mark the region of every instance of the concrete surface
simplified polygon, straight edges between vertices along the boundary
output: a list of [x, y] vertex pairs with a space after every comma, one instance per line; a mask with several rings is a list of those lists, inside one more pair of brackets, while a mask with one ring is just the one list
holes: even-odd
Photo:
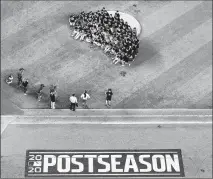
[[[60, 123], [57, 124], [57, 118], [53, 124], [48, 123], [49, 119], [42, 118], [37, 120], [35, 120], [27, 123], [10, 123], [2, 135], [2, 142], [1, 171], [2, 177], [11, 178], [24, 177], [25, 155], [27, 149], [60, 149], [67, 150], [82, 149], [86, 150], [93, 149], [182, 149], [183, 160], [186, 178], [212, 178], [212, 126], [209, 124], [184, 124], [180, 125], [170, 124], [149, 124], [145, 125], [135, 124], [98, 124], [94, 125], [88, 124], [74, 124], [62, 123], [60, 117], [58, 119]], [[46, 124], [39, 124], [40, 119], [46, 122]], [[180, 119], [184, 121], [184, 117]]]
[[23, 112], [25, 116], [88, 116], [104, 116], [108, 117], [113, 116], [123, 116], [127, 115], [136, 116], [164, 116], [210, 116], [212, 115], [212, 110], [210, 109], [78, 109], [74, 112], [68, 109], [53, 109], [55, 110], [49, 109], [22, 109]]

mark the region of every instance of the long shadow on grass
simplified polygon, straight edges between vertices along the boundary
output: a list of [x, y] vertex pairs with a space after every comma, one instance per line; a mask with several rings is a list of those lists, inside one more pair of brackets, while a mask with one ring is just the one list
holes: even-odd
[[[12, 95], [24, 93], [24, 89], [22, 87], [18, 87], [17, 82], [18, 84], [17, 77], [17, 73], [19, 69], [14, 69], [12, 70], [5, 70], [1, 72], [1, 86], [4, 93], [9, 95], [8, 98], [12, 98], [13, 97]], [[30, 81], [28, 86], [28, 90], [27, 92], [28, 96], [29, 96], [37, 100], [37, 92], [40, 86], [40, 84], [35, 85], [30, 83], [32, 82]], [[6, 84], [5, 80], [11, 73], [13, 76], [13, 83], [9, 84], [11, 85]], [[44, 103], [45, 102], [48, 102], [48, 95], [44, 95], [43, 99], [45, 99]]]
[[139, 45], [140, 45], [139, 50], [139, 52], [133, 63], [132, 61], [131, 67], [137, 67], [141, 65], [146, 61], [150, 61], [150, 64], [155, 65], [156, 63], [160, 63], [160, 58], [155, 59], [153, 58], [155, 55], [159, 55], [159, 50], [156, 49], [159, 49], [156, 45], [149, 40], [145, 39], [142, 39]]

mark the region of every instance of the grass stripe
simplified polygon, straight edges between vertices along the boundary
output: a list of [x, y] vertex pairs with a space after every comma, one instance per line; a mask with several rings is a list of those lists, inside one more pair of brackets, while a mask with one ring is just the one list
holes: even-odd
[[[172, 2], [160, 8], [160, 10], [156, 10], [156, 12], [151, 14], [147, 16], [141, 16], [145, 19], [140, 21], [144, 23], [149, 23], [148, 20], [156, 17], [156, 13], [159, 13], [157, 18], [160, 22], [156, 28], [152, 26], [148, 26], [146, 30], [148, 31], [155, 30], [159, 28], [161, 23], [162, 30], [158, 31], [147, 38], [150, 42], [153, 41], [153, 43], [159, 45], [154, 48], [162, 48], [171, 43], [179, 38], [183, 35], [187, 34], [192, 29], [187, 28], [183, 28], [184, 25], [185, 24], [188, 25], [188, 20], [193, 24], [189, 27], [196, 27], [201, 24], [199, 19], [206, 20], [211, 17], [211, 13], [207, 12], [204, 16], [199, 17], [197, 21], [194, 20], [194, 16], [196, 13], [196, 11], [201, 11], [203, 3], [186, 3], [188, 6], [185, 7], [183, 2], [177, 2], [180, 3], [176, 8], [180, 8], [178, 9], [179, 14], [170, 14], [170, 21], [175, 20], [175, 22], [166, 26], [164, 24], [169, 23], [167, 20], [168, 13], [172, 13], [169, 8], [173, 8], [177, 3]], [[108, 65], [100, 66], [99, 70], [95, 70], [78, 81], [76, 81], [69, 86], [80, 86], [85, 89], [90, 89], [90, 85], [91, 86], [93, 98], [97, 98], [93, 101], [91, 101], [92, 105], [97, 106], [101, 103], [96, 101], [104, 101], [104, 89], [111, 86], [106, 85], [117, 79], [115, 78], [120, 78], [119, 71], [124, 70], [120, 67], [108, 64]], [[150, 58], [145, 54], [150, 54], [149, 44], [146, 44], [146, 40], [142, 39], [143, 46], [145, 46], [143, 50], [140, 49], [141, 53], [138, 55], [138, 59], [134, 62], [138, 68], [139, 67], [138, 60], [140, 64], [141, 58], [146, 59]], [[177, 23], [175, 19], [181, 15], [181, 19]], [[170, 29], [169, 34], [165, 35], [165, 31]], [[186, 15], [183, 13], [190, 11], [190, 14]], [[153, 57], [157, 52], [152, 52]], [[196, 6], [196, 10], [192, 9]], [[180, 24], [183, 20], [184, 24]], [[153, 62], [154, 66], [157, 64]], [[101, 93], [99, 89], [103, 90]], [[184, 19], [189, 18], [187, 21]], [[204, 5], [205, 9], [206, 7], [205, 3]], [[108, 60], [107, 63], [111, 63]], [[182, 16], [184, 14], [184, 18]], [[130, 70], [132, 69], [128, 69], [128, 71]], [[104, 103], [101, 107], [103, 107]], [[106, 59], [101, 59], [104, 60]]]
[[57, 1], [53, 2], [45, 1], [40, 1], [28, 9], [24, 9], [14, 16], [10, 17], [6, 19], [2, 22], [2, 26], [1, 32], [2, 32], [1, 36], [1, 40], [4, 40], [11, 35], [18, 32], [26, 26], [28, 26], [34, 22], [39, 20], [39, 19], [43, 18], [49, 14], [57, 13], [57, 11], [64, 6], [67, 6], [65, 5], [71, 2], [67, 1]]
[[173, 1], [173, 2], [166, 5], [161, 8], [154, 13], [149, 16], [143, 20], [143, 37], [147, 37], [154, 33], [155, 31], [159, 30], [163, 27], [170, 23], [175, 19], [179, 17], [197, 6], [203, 2], [201, 1]]
[[36, 63], [36, 61], [45, 56], [49, 53], [59, 48], [62, 44], [58, 42], [57, 38], [57, 34], [60, 33], [66, 33], [68, 30], [66, 25], [64, 25], [60, 27], [56, 29], [55, 29], [49, 33], [50, 34], [44, 36], [33, 42], [33, 43], [26, 46], [22, 49], [18, 51], [14, 54], [10, 56], [5, 59], [2, 59], [2, 69], [11, 69], [19, 67], [21, 65], [22, 68], [23, 66], [31, 64]]
[[[138, 90], [126, 99], [122, 100], [115, 108], [138, 108], [139, 105], [141, 109], [142, 108], [170, 108], [175, 107], [175, 101], [183, 97], [178, 95], [176, 96], [173, 94], [174, 90], [181, 86], [188, 81], [198, 74], [199, 72], [212, 65], [212, 56], [209, 52], [212, 48], [212, 42], [209, 42], [197, 51], [186, 58], [180, 63], [171, 68], [149, 83], [142, 88]], [[182, 108], [181, 104], [180, 105]]]
[[204, 96], [212, 91], [212, 66], [209, 67], [202, 71], [197, 75], [193, 78], [187, 82], [182, 86], [177, 89], [176, 92], [179, 94], [177, 95], [183, 96], [183, 99], [181, 100], [184, 100], [185, 104], [188, 104], [188, 101], [195, 102], [203, 98]]
[[[105, 85], [105, 86], [110, 87], [116, 92], [116, 96], [114, 98], [114, 103], [117, 104], [125, 98], [129, 97], [133, 93], [163, 73], [174, 66], [181, 62], [185, 58], [196, 51], [201, 47], [210, 41], [211, 41], [210, 35], [208, 35], [212, 33], [212, 21], [208, 20], [200, 26], [192, 31], [192, 32], [186, 35], [181, 39], [175, 42], [169, 46], [161, 50], [160, 54], [154, 56], [151, 61], [156, 61], [157, 58], [161, 62], [155, 66], [150, 66], [147, 60], [141, 67], [136, 69], [127, 75], [125, 78], [121, 77], [117, 78], [116, 80]], [[96, 91], [100, 93], [99, 89]]]

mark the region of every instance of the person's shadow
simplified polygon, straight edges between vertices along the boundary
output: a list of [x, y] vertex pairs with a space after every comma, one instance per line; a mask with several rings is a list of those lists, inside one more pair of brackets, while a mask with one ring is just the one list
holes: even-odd
[[[155, 55], [159, 54], [160, 55], [159, 51], [156, 49], [160, 49], [154, 45], [156, 44], [154, 44], [150, 41], [146, 39], [142, 39], [139, 44], [138, 54], [133, 62], [131, 62], [131, 67], [137, 67], [141, 65], [146, 61], [148, 61], [152, 60], [152, 62], [149, 63], [156, 64], [154, 63], [158, 63], [160, 62], [155, 60], [153, 61], [152, 59]], [[159, 58], [158, 58], [159, 60], [161, 59]]]

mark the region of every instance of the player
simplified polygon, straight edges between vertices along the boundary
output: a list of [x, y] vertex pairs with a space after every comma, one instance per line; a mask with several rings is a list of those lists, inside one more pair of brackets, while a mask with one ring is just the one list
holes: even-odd
[[86, 36], [86, 37], [85, 41], [89, 43], [93, 42], [92, 41], [92, 35], [88, 32]]
[[57, 97], [57, 86], [55, 85], [51, 85], [50, 88], [50, 94], [51, 92], [54, 93], [55, 97]]
[[86, 90], [85, 91], [81, 96], [81, 97], [83, 101], [82, 105], [84, 106], [82, 107], [88, 108], [87, 104], [87, 100], [90, 99], [90, 95], [88, 94]]
[[54, 91], [51, 91], [50, 94], [51, 108], [51, 109], [55, 109], [55, 96]]
[[71, 15], [69, 19], [70, 26], [73, 27], [75, 24], [76, 19], [75, 15]]
[[74, 37], [79, 34], [79, 26], [75, 26], [74, 30], [71, 36]]
[[41, 84], [37, 94], [38, 94], [38, 101], [40, 101], [42, 97], [42, 91], [45, 86], [44, 84]]
[[13, 77], [11, 73], [8, 77], [7, 79], [6, 77], [6, 82], [9, 86], [13, 81]]
[[75, 98], [75, 94], [71, 94], [73, 95], [70, 97], [71, 106], [70, 104], [70, 108], [72, 111], [76, 111], [75, 110], [76, 105], [78, 108], [78, 102], [76, 96]]
[[85, 38], [87, 34], [86, 35], [86, 30], [83, 29], [83, 31], [80, 37], [80, 40], [83, 41], [84, 41]]
[[117, 54], [115, 58], [114, 57], [112, 63], [117, 64], [119, 62], [121, 62], [120, 56], [121, 58], [120, 54]]
[[118, 10], [116, 11], [114, 16], [115, 20], [119, 21], [120, 19], [120, 15]]
[[93, 42], [96, 46], [101, 47], [101, 40], [98, 36], [98, 38], [93, 41], [95, 42]]
[[22, 68], [20, 68], [18, 74], [17, 73], [18, 79], [18, 86], [21, 87], [23, 81], [23, 77], [24, 69]]
[[27, 88], [29, 81], [28, 83], [28, 79], [25, 79], [22, 83], [22, 85], [24, 89], [24, 95], [27, 95]]
[[112, 48], [111, 45], [112, 44], [106, 43], [104, 51], [104, 53], [108, 54], [106, 53], [110, 52], [111, 48]]
[[74, 39], [77, 40], [83, 35], [83, 30], [81, 26], [79, 29], [79, 32], [75, 35]]
[[54, 84], [53, 89], [55, 96], [57, 96], [57, 86], [55, 85]]
[[105, 92], [106, 96], [106, 106], [111, 106], [111, 102], [112, 96], [113, 94], [111, 89], [109, 89]]
[[111, 48], [110, 53], [111, 56], [116, 56], [116, 47], [115, 46]]

